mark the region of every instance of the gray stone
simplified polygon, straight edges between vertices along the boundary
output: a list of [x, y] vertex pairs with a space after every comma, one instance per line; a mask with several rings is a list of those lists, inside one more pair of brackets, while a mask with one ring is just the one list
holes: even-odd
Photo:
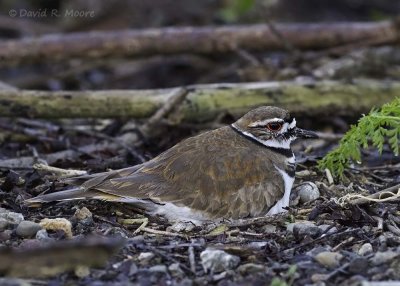
[[370, 243], [366, 243], [362, 245], [358, 251], [358, 253], [360, 256], [364, 256], [372, 253], [373, 252], [373, 248], [371, 244]]
[[48, 234], [47, 230], [43, 229], [39, 229], [41, 230], [37, 231], [36, 235], [36, 239], [40, 241], [47, 241], [52, 240], [48, 235]]
[[390, 262], [391, 261], [395, 258], [400, 255], [400, 253], [390, 250], [382, 252], [376, 252], [375, 254], [370, 260], [373, 265], [379, 265]]
[[172, 263], [168, 268], [168, 269], [172, 276], [179, 278], [183, 278], [185, 275], [185, 274], [181, 268], [179, 263]]
[[167, 273], [168, 271], [166, 266], [164, 265], [156, 265], [149, 268], [150, 273], [151, 272]]
[[193, 230], [196, 226], [196, 225], [191, 222], [187, 221], [178, 221], [171, 226], [167, 228], [168, 231], [175, 232], [189, 232]]
[[6, 210], [7, 211], [4, 211], [0, 212], [0, 218], [2, 218], [8, 221], [9, 224], [16, 224], [16, 225], [20, 223], [20, 222], [24, 220], [24, 218], [22, 214], [20, 213], [11, 212]]
[[352, 273], [357, 274], [361, 274], [367, 271], [368, 269], [368, 262], [367, 258], [363, 257], [359, 257], [354, 259], [349, 263], [347, 270]]
[[276, 233], [277, 227], [274, 225], [269, 224], [262, 226], [261, 231], [264, 233], [269, 234]]
[[21, 237], [28, 238], [35, 236], [38, 231], [42, 229], [42, 227], [37, 223], [30, 221], [21, 221], [18, 225], [16, 230], [16, 234]]
[[0, 233], [0, 242], [4, 242], [9, 240], [11, 238], [12, 230], [9, 230], [7, 229], [1, 232]]
[[141, 263], [146, 264], [149, 262], [150, 262], [151, 259], [155, 257], [155, 254], [151, 252], [143, 252], [139, 254], [138, 259]]
[[288, 225], [286, 227], [288, 232], [292, 232], [293, 233], [295, 225], [296, 226], [303, 226], [304, 224], [304, 227], [308, 227], [315, 226], [315, 224], [313, 222], [309, 221], [298, 221], [298, 222], [286, 224]]
[[4, 231], [7, 227], [9, 224], [9, 222], [4, 218], [0, 218], [0, 231]]
[[318, 226], [318, 227], [321, 231], [321, 233], [328, 234], [334, 233], [337, 232], [337, 228], [335, 227], [331, 227], [331, 225], [325, 224], [321, 225]]
[[240, 258], [236, 256], [229, 254], [224, 251], [216, 249], [208, 248], [200, 254], [201, 263], [205, 272], [219, 273], [220, 272], [236, 268], [240, 262]]
[[301, 238], [307, 235], [311, 237], [316, 237], [321, 233], [321, 229], [314, 224], [313, 222], [307, 221], [302, 221], [304, 222], [300, 222], [292, 223], [287, 225], [287, 231], [292, 232], [297, 238]]
[[318, 187], [312, 182], [306, 182], [298, 186], [299, 192], [300, 202], [302, 203], [306, 203], [317, 199], [320, 197], [320, 193]]
[[344, 256], [337, 252], [332, 252], [327, 251], [317, 254], [314, 258], [315, 260], [322, 265], [328, 268], [335, 268], [339, 266], [340, 262], [343, 257]]

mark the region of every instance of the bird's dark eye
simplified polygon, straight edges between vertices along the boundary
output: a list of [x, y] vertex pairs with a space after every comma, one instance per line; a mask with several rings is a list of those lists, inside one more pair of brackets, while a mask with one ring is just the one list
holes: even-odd
[[279, 131], [282, 127], [282, 123], [276, 122], [271, 122], [266, 125], [269, 130], [274, 131]]

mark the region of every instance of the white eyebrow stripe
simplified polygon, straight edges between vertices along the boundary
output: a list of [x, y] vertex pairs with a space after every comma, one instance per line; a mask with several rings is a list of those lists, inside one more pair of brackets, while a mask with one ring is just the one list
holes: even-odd
[[292, 121], [288, 126], [289, 127], [287, 128], [292, 129], [296, 127], [296, 120], [294, 117]]
[[247, 126], [251, 127], [264, 126], [271, 122], [282, 122], [280, 123], [284, 122], [284, 120], [280, 118], [273, 118], [264, 120], [260, 121], [257, 121], [250, 124]]

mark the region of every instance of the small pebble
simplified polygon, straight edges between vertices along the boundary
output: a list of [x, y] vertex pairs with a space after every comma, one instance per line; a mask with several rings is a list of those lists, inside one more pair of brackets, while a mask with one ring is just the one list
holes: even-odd
[[76, 265], [75, 272], [74, 270], [76, 276], [79, 278], [83, 278], [88, 276], [90, 275], [90, 271], [89, 267], [88, 267], [84, 265], [78, 265], [77, 267]]
[[216, 249], [208, 248], [202, 252], [201, 252], [200, 256], [202, 265], [205, 272], [219, 273], [220, 272], [236, 268], [240, 262], [240, 258], [236, 256], [229, 254], [224, 251]]
[[156, 265], [151, 267], [150, 266], [149, 271], [152, 272], [166, 273], [168, 272], [167, 267], [168, 266], [162, 265]]
[[16, 229], [16, 234], [21, 237], [28, 238], [30, 238], [36, 235], [37, 232], [42, 229], [42, 226], [39, 224], [31, 221], [25, 220], [19, 223]]
[[[327, 280], [329, 276], [326, 274], [322, 274], [316, 273], [311, 275], [311, 281], [315, 283], [317, 283]], [[322, 285], [324, 285], [323, 283]]]
[[9, 224], [9, 222], [4, 218], [0, 218], [0, 231], [2, 231], [6, 229]]
[[318, 228], [320, 228], [321, 232], [325, 234], [329, 234], [337, 232], [337, 228], [327, 224], [322, 224], [324, 225], [319, 225]]
[[266, 246], [269, 242], [267, 241], [255, 241], [248, 243], [247, 246], [252, 249], [259, 250]]
[[138, 257], [138, 260], [142, 263], [147, 264], [151, 259], [155, 257], [155, 254], [151, 252], [141, 252]]
[[359, 258], [354, 258], [349, 264], [347, 270], [352, 273], [357, 274], [361, 274], [368, 271], [368, 262], [367, 258], [363, 257], [357, 257]]
[[46, 229], [41, 229], [36, 233], [36, 237], [35, 238], [40, 241], [47, 241], [52, 240], [48, 235], [48, 231], [47, 233]]
[[360, 256], [364, 256], [372, 253], [373, 252], [373, 248], [371, 244], [370, 243], [366, 243], [362, 245], [358, 251], [358, 253]]
[[64, 218], [58, 218], [52, 219], [44, 218], [40, 223], [40, 224], [44, 229], [49, 230], [63, 230], [67, 238], [72, 238], [72, 227], [71, 222]]
[[240, 265], [237, 269], [237, 271], [242, 275], [248, 274], [252, 274], [265, 271], [266, 267], [260, 264], [250, 263]]
[[302, 238], [306, 236], [309, 236], [313, 238], [317, 237], [321, 232], [321, 229], [312, 222], [308, 221], [305, 221], [301, 222], [291, 223], [287, 225], [287, 231], [292, 232], [296, 238]]
[[377, 251], [375, 254], [370, 260], [373, 265], [379, 265], [390, 262], [391, 261], [395, 258], [400, 255], [400, 253], [390, 250], [382, 252]]
[[90, 219], [92, 219], [92, 214], [88, 208], [84, 207], [80, 208], [82, 209], [77, 209], [75, 213], [74, 212], [74, 217], [79, 221]]
[[262, 232], [267, 234], [271, 234], [276, 232], [277, 228], [275, 225], [268, 224], [263, 226], [262, 226], [261, 230]]
[[196, 225], [191, 222], [179, 221], [168, 227], [168, 229], [166, 230], [173, 232], [189, 232], [193, 230], [196, 226]]
[[179, 278], [183, 278], [185, 275], [185, 274], [181, 268], [179, 263], [172, 263], [168, 268], [169, 271], [173, 277]]
[[292, 232], [293, 234], [294, 228], [297, 224], [299, 226], [310, 227], [315, 226], [315, 224], [313, 222], [309, 221], [297, 221], [299, 222], [292, 223], [288, 223], [286, 227], [288, 232]]
[[0, 233], [0, 242], [3, 242], [9, 240], [11, 238], [12, 230], [5, 230], [1, 232]]
[[339, 266], [340, 262], [343, 257], [344, 256], [337, 252], [332, 252], [327, 251], [317, 254], [314, 258], [315, 260], [322, 265], [329, 268], [335, 268]]
[[312, 182], [306, 182], [298, 186], [299, 192], [300, 201], [301, 203], [305, 203], [316, 200], [317, 199], [320, 197], [320, 193], [318, 187]]

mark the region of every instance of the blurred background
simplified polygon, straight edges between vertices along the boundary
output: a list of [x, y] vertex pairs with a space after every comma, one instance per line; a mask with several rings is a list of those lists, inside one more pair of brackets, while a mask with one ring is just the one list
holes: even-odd
[[[244, 52], [208, 55], [183, 54], [167, 56], [155, 55], [150, 57], [134, 58], [118, 58], [98, 59], [91, 61], [72, 58], [66, 61], [39, 62], [0, 66], [0, 81], [18, 88], [52, 90], [111, 89], [140, 89], [169, 87], [201, 83], [288, 80], [306, 76], [319, 79], [324, 78], [348, 78], [354, 75], [372, 77], [397, 77], [400, 57], [394, 49], [361, 51], [357, 49], [341, 55], [340, 63], [329, 54], [313, 54], [311, 50], [299, 56], [284, 50], [246, 53]], [[92, 0], [49, 0], [45, 1], [13, 0], [2, 0], [0, 4], [0, 40], [7, 40], [51, 34], [91, 31], [107, 31], [164, 27], [225, 25], [286, 22], [336, 22], [377, 21], [393, 19], [400, 10], [400, 2], [388, 0], [342, 0], [332, 1], [310, 0], [206, 0], [202, 1], [172, 0], [131, 1], [117, 0], [104, 1]], [[365, 58], [368, 52], [368, 62], [363, 68], [359, 67]], [[84, 15], [73, 15], [71, 11], [88, 13]], [[389, 64], [385, 61], [388, 57], [392, 59]]]

